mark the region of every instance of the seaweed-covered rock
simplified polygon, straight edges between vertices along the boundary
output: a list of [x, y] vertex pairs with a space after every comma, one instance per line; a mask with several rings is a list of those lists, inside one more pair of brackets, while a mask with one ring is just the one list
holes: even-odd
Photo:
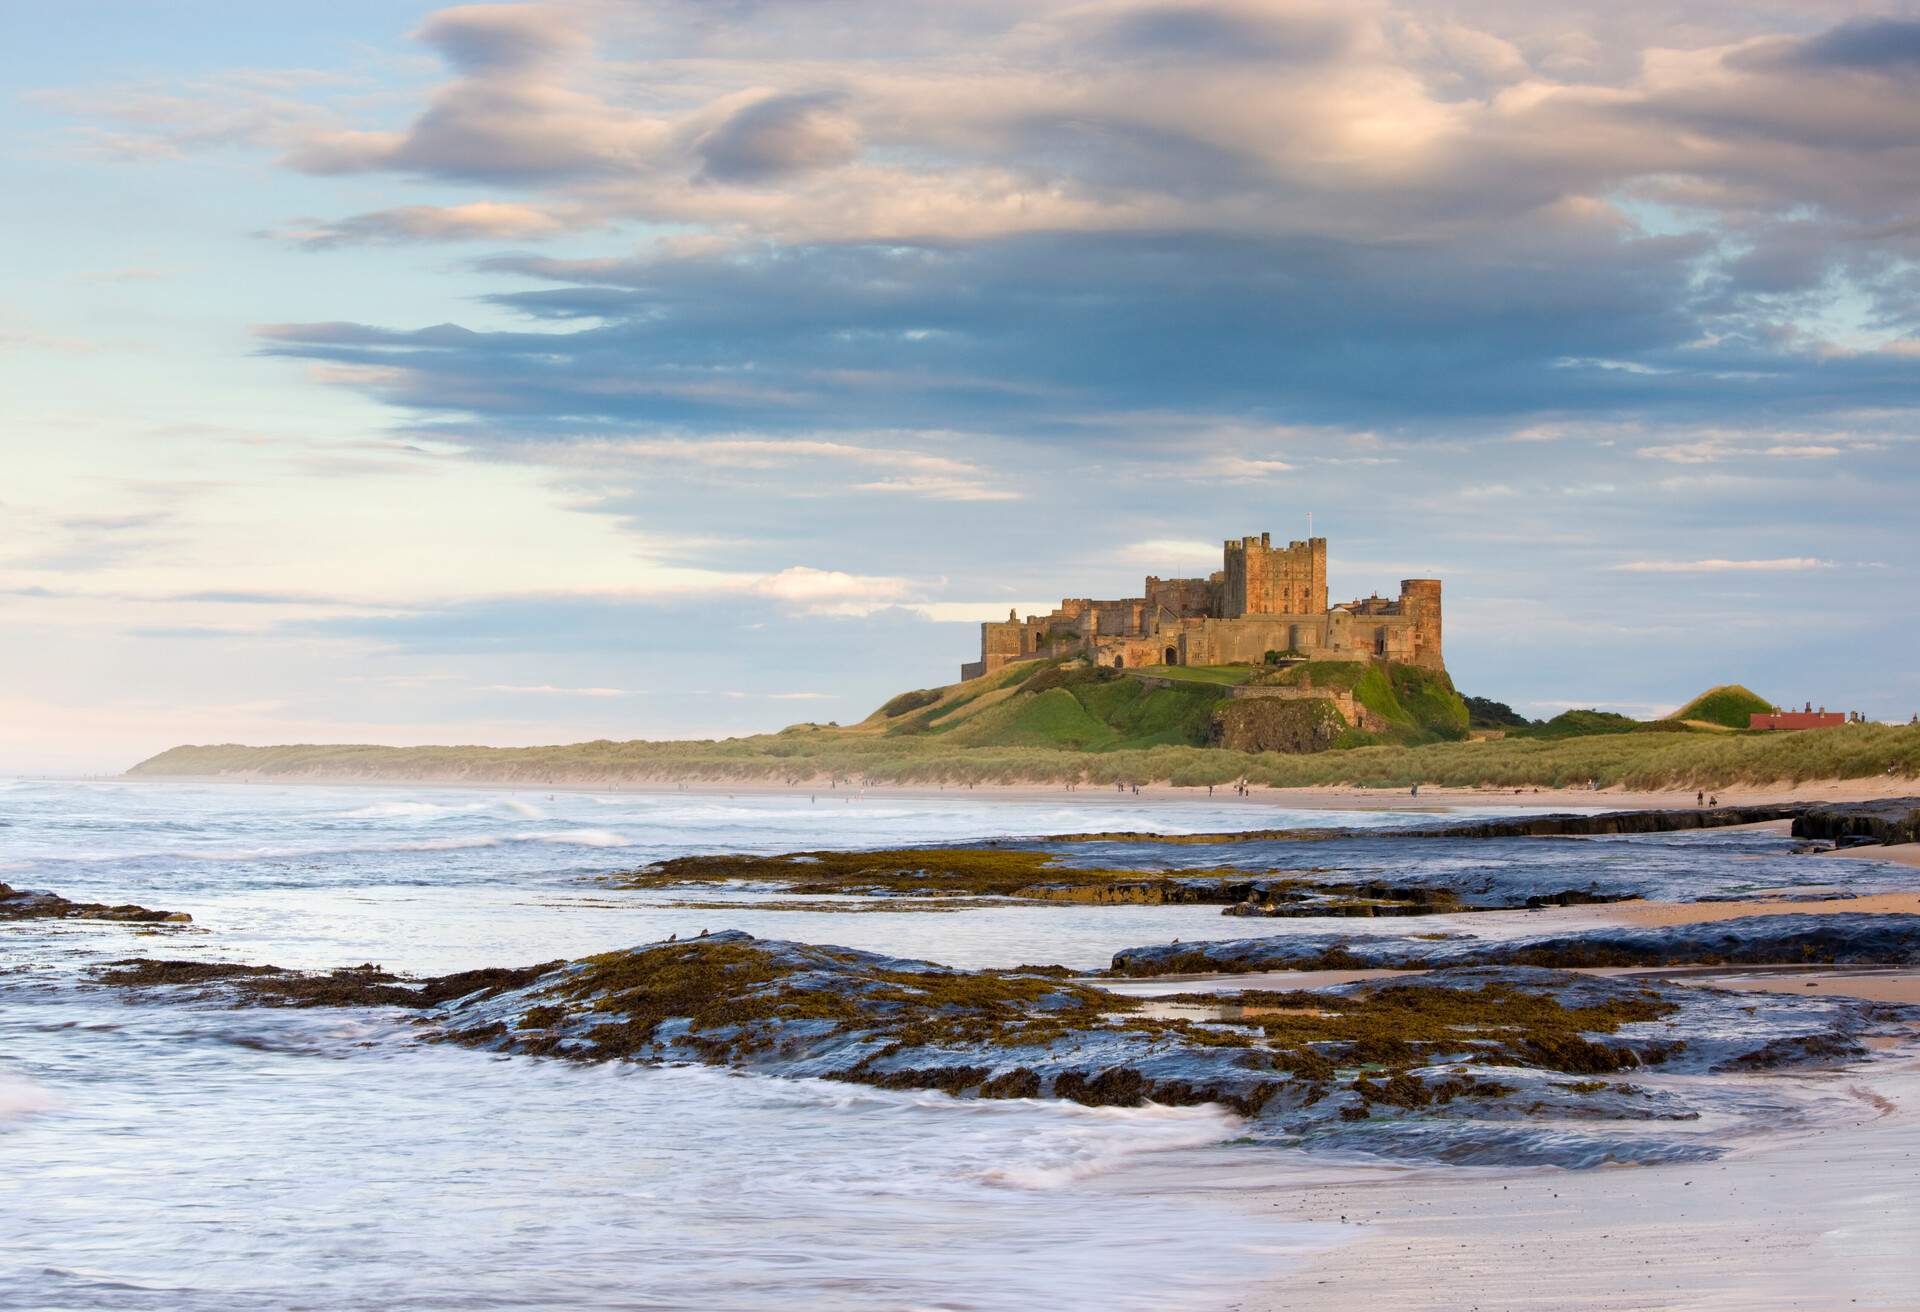
[[370, 966], [312, 974], [225, 963], [129, 961], [104, 970], [105, 982], [274, 1005], [395, 1005], [424, 1013], [427, 1039], [500, 1052], [570, 1059], [702, 1064], [980, 1098], [1060, 1098], [1097, 1106], [1221, 1104], [1247, 1117], [1252, 1138], [1459, 1161], [1537, 1161], [1576, 1165], [1713, 1156], [1719, 1148], [1674, 1130], [1708, 1110], [1761, 1126], [1785, 1117], [1791, 1108], [1746, 1086], [1724, 1097], [1704, 1074], [1738, 1082], [1740, 1070], [1827, 1064], [1857, 1055], [1863, 1035], [1894, 1032], [1911, 1011], [1834, 998], [1758, 997], [1521, 967], [1469, 968], [1313, 992], [1255, 991], [1146, 1001], [1117, 995], [1049, 970], [968, 971], [845, 948], [763, 940], [731, 932], [538, 966], [407, 981]]
[[325, 971], [296, 971], [276, 966], [143, 958], [113, 961], [93, 968], [94, 979], [105, 986], [127, 989], [186, 986], [201, 995], [216, 994], [244, 1005], [280, 1007], [387, 1006], [421, 1009], [436, 1007], [453, 1000], [520, 987], [562, 964], [557, 961], [524, 968], [484, 968], [422, 979], [406, 979], [371, 963]]
[[193, 919], [188, 913], [154, 910], [131, 904], [113, 905], [75, 902], [49, 891], [17, 889], [0, 882], [0, 921], [32, 919], [82, 919], [136, 923], [189, 923]]
[[1794, 820], [1792, 836], [1804, 839], [1821, 839], [1839, 842], [1850, 840], [1892, 844], [1920, 841], [1920, 798], [1910, 797], [1850, 803], [1825, 803], [1808, 806]]
[[1508, 816], [1461, 822], [1441, 826], [1394, 831], [1404, 837], [1492, 838], [1543, 836], [1584, 836], [1663, 833], [1712, 829], [1792, 818], [1801, 811], [1801, 803], [1623, 811], [1590, 815], [1560, 814]]
[[1649, 966], [1697, 964], [1920, 964], [1920, 915], [1848, 913], [1824, 915], [1791, 914], [1752, 916], [1711, 922], [1657, 927], [1614, 926], [1574, 932], [1496, 939], [1459, 935], [1436, 939], [1383, 935], [1316, 934], [1127, 948], [1113, 956], [1112, 972], [1124, 976], [1277, 970], [1381, 968], [1412, 969], [1476, 965], [1527, 965], [1552, 967]]

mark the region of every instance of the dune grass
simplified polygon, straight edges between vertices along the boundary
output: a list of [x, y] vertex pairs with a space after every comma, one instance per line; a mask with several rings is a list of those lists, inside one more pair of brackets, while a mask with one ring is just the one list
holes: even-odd
[[718, 741], [596, 742], [530, 748], [447, 746], [397, 748], [366, 745], [196, 746], [174, 748], [132, 768], [132, 777], [243, 775], [282, 778], [387, 779], [542, 784], [742, 779], [795, 784], [836, 779], [899, 784], [1169, 782], [1194, 786], [1245, 779], [1283, 788], [1343, 784], [1388, 788], [1412, 786], [1559, 787], [1595, 781], [1602, 786], [1698, 788], [1882, 776], [1920, 777], [1920, 727], [1851, 725], [1826, 729], [1776, 734], [1638, 733], [1362, 748], [1297, 756], [1165, 744], [1086, 751], [1046, 744], [969, 747], [955, 734], [892, 736], [800, 725], [777, 734]]

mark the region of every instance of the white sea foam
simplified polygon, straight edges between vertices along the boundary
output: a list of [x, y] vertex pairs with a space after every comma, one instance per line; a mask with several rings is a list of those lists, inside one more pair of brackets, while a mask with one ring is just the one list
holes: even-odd
[[377, 803], [338, 813], [340, 818], [371, 819], [442, 815], [479, 812], [487, 809], [487, 803], [447, 804], [418, 801], [402, 801]]
[[32, 1115], [50, 1108], [54, 1104], [51, 1095], [37, 1084], [0, 1073], [0, 1126], [9, 1121]]
[[589, 828], [540, 833], [520, 833], [512, 835], [512, 840], [518, 842], [533, 842], [601, 848], [619, 848], [633, 845], [633, 840], [610, 830]]
[[1226, 1141], [1242, 1131], [1242, 1118], [1218, 1106], [1173, 1107], [1150, 1104], [1136, 1108], [1087, 1108], [1046, 1103], [1066, 1114], [1066, 1123], [1052, 1133], [1030, 1139], [1030, 1152], [1019, 1161], [986, 1167], [977, 1177], [985, 1183], [1028, 1190], [1052, 1190], [1116, 1171], [1143, 1156], [1202, 1148]]

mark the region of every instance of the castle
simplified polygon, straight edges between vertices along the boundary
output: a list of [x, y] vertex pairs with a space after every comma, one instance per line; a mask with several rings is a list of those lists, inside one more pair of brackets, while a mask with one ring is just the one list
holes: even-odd
[[980, 677], [1020, 661], [1074, 654], [1113, 668], [1260, 663], [1272, 652], [1314, 659], [1378, 659], [1443, 670], [1440, 580], [1403, 579], [1397, 599], [1371, 597], [1329, 607], [1326, 575], [1327, 539], [1313, 538], [1276, 547], [1265, 533], [1224, 542], [1223, 569], [1205, 578], [1145, 578], [1144, 596], [1109, 600], [1066, 598], [1050, 614], [982, 623], [980, 660], [962, 665], [962, 680]]

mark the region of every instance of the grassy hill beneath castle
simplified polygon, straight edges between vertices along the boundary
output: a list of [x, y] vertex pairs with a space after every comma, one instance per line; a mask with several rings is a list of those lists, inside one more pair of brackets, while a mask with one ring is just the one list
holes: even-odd
[[[1103, 752], [1171, 746], [1212, 747], [1240, 745], [1254, 749], [1302, 751], [1461, 740], [1468, 735], [1468, 710], [1444, 672], [1367, 662], [1310, 662], [1277, 669], [1258, 666], [1154, 667], [1128, 673], [1071, 659], [1013, 665], [991, 676], [939, 689], [920, 690], [891, 699], [858, 729], [939, 740], [955, 748], [1021, 747]], [[1350, 698], [1357, 714], [1350, 720], [1317, 699], [1311, 703], [1258, 696], [1267, 687], [1309, 697], [1318, 691]]]
[[[532, 748], [373, 745], [179, 746], [133, 767], [132, 778], [240, 776], [309, 780], [425, 780], [493, 784], [617, 785], [662, 780], [728, 780], [797, 784], [831, 779], [892, 784], [1089, 782], [1221, 784], [1244, 778], [1268, 786], [1601, 786], [1723, 788], [1739, 783], [1920, 775], [1920, 728], [1856, 725], [1797, 733], [1750, 733], [1727, 722], [1758, 697], [1739, 686], [1713, 688], [1672, 717], [1646, 723], [1598, 711], [1571, 711], [1538, 725], [1499, 707], [1509, 721], [1496, 739], [1470, 728], [1470, 710], [1444, 674], [1367, 662], [1163, 669], [1116, 673], [1075, 662], [1024, 663], [969, 682], [899, 694], [857, 725], [797, 724], [777, 733], [717, 741], [604, 741]], [[1234, 696], [1236, 689], [1306, 687], [1350, 699], [1363, 728], [1335, 712], [1333, 700]], [[1475, 700], [1474, 726], [1484, 724], [1485, 709], [1500, 704]]]

